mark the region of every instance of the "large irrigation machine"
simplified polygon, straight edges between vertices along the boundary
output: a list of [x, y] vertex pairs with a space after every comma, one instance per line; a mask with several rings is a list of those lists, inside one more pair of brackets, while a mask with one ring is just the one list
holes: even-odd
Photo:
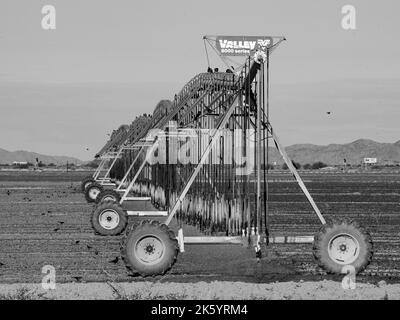
[[[94, 157], [100, 160], [100, 161], [98, 166], [92, 175], [86, 177], [82, 180], [81, 185], [82, 192], [85, 192], [91, 184], [98, 184], [100, 188], [105, 185], [112, 184], [110, 174], [112, 166], [107, 167], [107, 163], [117, 158], [116, 148], [121, 145], [126, 138], [127, 132], [127, 125], [122, 125], [116, 130], [114, 130], [110, 136], [110, 138], [100, 151]], [[87, 201], [93, 202], [95, 198], [94, 193], [96, 193], [92, 191], [88, 194], [92, 197]]]
[[[85, 195], [87, 202], [99, 202], [105, 199], [111, 200], [115, 198], [107, 196], [108, 187], [116, 188], [120, 183], [124, 183], [120, 176], [121, 166], [122, 164], [122, 170], [126, 170], [130, 160], [130, 151], [136, 147], [131, 143], [141, 134], [147, 131], [151, 121], [151, 117], [146, 114], [136, 117], [135, 119], [129, 127], [126, 125], [121, 126], [111, 134], [109, 140], [95, 156], [95, 158], [100, 159], [99, 165], [98, 166], [92, 175], [84, 178], [81, 184], [82, 191]], [[120, 161], [120, 166], [118, 166], [118, 161]]]
[[[93, 211], [91, 220], [95, 233], [106, 236], [124, 234], [121, 253], [127, 268], [144, 276], [163, 274], [169, 270], [175, 262], [179, 252], [183, 252], [186, 244], [240, 244], [254, 248], [257, 257], [261, 257], [262, 248], [271, 243], [313, 243], [313, 252], [318, 264], [328, 272], [335, 273], [349, 272], [349, 265], [357, 272], [362, 271], [372, 259], [372, 241], [368, 232], [354, 221], [326, 221], [278, 139], [269, 119], [269, 70], [271, 53], [284, 41], [284, 37], [239, 37], [205, 36], [204, 40], [208, 60], [207, 43], [229, 67], [225, 72], [209, 69], [207, 73], [200, 73], [187, 83], [170, 104], [159, 104], [147, 126], [139, 133], [120, 146], [115, 158], [122, 157], [126, 164], [122, 183], [101, 191], [95, 198], [98, 202]], [[316, 236], [273, 236], [269, 235], [268, 161], [270, 140], [274, 143], [322, 225]], [[185, 236], [184, 227], [192, 224], [202, 232], [202, 236]], [[236, 69], [230, 66], [234, 60], [231, 56], [242, 57], [242, 61]], [[128, 216], [135, 216], [134, 221], [128, 228]]]

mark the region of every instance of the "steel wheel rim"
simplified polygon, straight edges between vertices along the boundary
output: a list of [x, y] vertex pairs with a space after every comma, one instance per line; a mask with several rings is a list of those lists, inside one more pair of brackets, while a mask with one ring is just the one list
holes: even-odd
[[99, 223], [104, 229], [109, 230], [115, 229], [119, 224], [120, 219], [118, 214], [116, 211], [111, 209], [107, 209], [102, 212], [101, 213], [99, 216]]
[[108, 195], [104, 197], [103, 200], [108, 201], [116, 201], [116, 200], [115, 196], [109, 195]]
[[89, 197], [94, 200], [96, 199], [100, 192], [100, 190], [96, 187], [94, 187], [90, 189], [89, 192]]
[[88, 181], [90, 182], [87, 182], [84, 184], [84, 188], [87, 189], [87, 187], [93, 182]]
[[349, 234], [344, 233], [336, 235], [329, 241], [328, 248], [328, 253], [330, 258], [337, 263], [343, 265], [347, 265], [353, 263], [358, 257], [360, 252], [360, 248], [359, 243], [355, 237]]
[[153, 235], [145, 235], [138, 240], [135, 244], [134, 249], [134, 254], [139, 260], [145, 264], [149, 265], [153, 265], [159, 263], [162, 259], [165, 253], [165, 247], [163, 242], [157, 237]]

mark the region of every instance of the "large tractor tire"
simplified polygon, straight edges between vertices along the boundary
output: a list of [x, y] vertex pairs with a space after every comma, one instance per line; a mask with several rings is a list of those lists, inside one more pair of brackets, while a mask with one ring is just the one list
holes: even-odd
[[150, 221], [146, 220], [138, 224], [132, 225], [126, 234], [125, 238], [122, 243], [121, 251], [123, 260], [130, 271], [138, 273], [142, 276], [153, 276], [165, 274], [173, 265], [176, 261], [179, 250], [178, 242], [173, 231], [168, 228], [169, 227], [157, 221]]
[[373, 253], [373, 246], [371, 237], [366, 230], [353, 221], [337, 221], [325, 224], [315, 237], [313, 251], [315, 257], [319, 265], [329, 273], [341, 274], [348, 270], [345, 266], [353, 266], [356, 274], [363, 271], [371, 261]]
[[113, 201], [104, 201], [97, 205], [93, 211], [91, 220], [92, 226], [96, 234], [107, 236], [114, 236], [119, 234], [123, 232], [126, 228], [128, 221], [128, 216], [125, 210], [117, 203]]
[[121, 196], [120, 195], [117, 191], [109, 189], [105, 189], [99, 193], [95, 200], [96, 203], [98, 204], [105, 201], [112, 201], [117, 203], [121, 200]]
[[88, 176], [84, 178], [81, 183], [81, 191], [84, 193], [86, 189], [90, 184], [95, 182], [95, 181], [92, 176]]
[[85, 190], [85, 199], [86, 199], [88, 203], [94, 203], [97, 197], [103, 190], [103, 186], [95, 182], [90, 184], [89, 184]]

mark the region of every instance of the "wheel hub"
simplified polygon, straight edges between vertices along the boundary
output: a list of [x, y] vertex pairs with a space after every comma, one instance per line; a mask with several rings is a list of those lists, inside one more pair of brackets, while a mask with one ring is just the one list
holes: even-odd
[[330, 258], [334, 261], [339, 264], [346, 265], [353, 263], [357, 258], [359, 254], [359, 244], [356, 238], [348, 234], [339, 234], [332, 238], [329, 243], [328, 248], [328, 253]]
[[96, 199], [98, 195], [100, 192], [101, 191], [97, 188], [91, 188], [89, 191], [89, 195], [91, 199]]
[[116, 228], [119, 224], [119, 216], [117, 212], [113, 210], [109, 209], [104, 211], [99, 215], [99, 223], [104, 229], [111, 230]]
[[153, 254], [155, 249], [154, 246], [150, 245], [149, 244], [146, 248], [147, 255], [148, 254]]

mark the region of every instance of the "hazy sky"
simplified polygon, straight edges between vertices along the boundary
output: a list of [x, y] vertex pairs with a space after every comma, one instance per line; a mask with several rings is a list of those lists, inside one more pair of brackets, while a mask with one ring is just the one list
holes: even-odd
[[[348, 142], [360, 138], [371, 138], [379, 141], [392, 142], [399, 140], [400, 98], [400, 45], [398, 40], [400, 3], [396, 1], [348, 0], [319, 1], [315, 0], [290, 1], [286, 0], [236, 1], [207, 0], [197, 1], [67, 0], [0, 0], [0, 148], [11, 150], [22, 149], [50, 154], [67, 155], [88, 159], [106, 142], [106, 134], [123, 123], [130, 123], [138, 113], [151, 112], [160, 99], [171, 99], [187, 81], [207, 68], [202, 36], [206, 34], [244, 35], [284, 35], [288, 40], [274, 52], [271, 62], [271, 121], [284, 144], [303, 143], [327, 144]], [[46, 31], [41, 28], [41, 9], [46, 3], [56, 7], [57, 30]], [[356, 7], [356, 30], [344, 30], [341, 26], [341, 9], [346, 3]], [[214, 55], [212, 59], [213, 66], [224, 66]]]

